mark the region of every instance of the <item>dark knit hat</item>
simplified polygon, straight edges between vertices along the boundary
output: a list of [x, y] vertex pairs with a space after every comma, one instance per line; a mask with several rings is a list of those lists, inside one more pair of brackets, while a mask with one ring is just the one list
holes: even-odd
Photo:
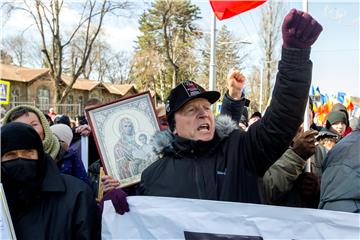
[[216, 102], [220, 97], [220, 93], [216, 91], [207, 91], [199, 85], [192, 81], [188, 80], [181, 83], [171, 90], [170, 94], [166, 101], [166, 114], [170, 129], [173, 131], [175, 127], [174, 115], [176, 111], [177, 111], [188, 102], [194, 99], [199, 98], [204, 98], [208, 100], [212, 104]]
[[[6, 124], [1, 127], [1, 154], [2, 158], [6, 153], [16, 150], [31, 149], [36, 149], [38, 154], [37, 165], [38, 172], [37, 177], [37, 181], [40, 183], [43, 179], [46, 173], [46, 163], [47, 165], [45, 154], [43, 147], [42, 141], [39, 135], [32, 126], [24, 123], [18, 122], [11, 122]], [[1, 169], [2, 176], [2, 180], [4, 184], [5, 192], [9, 191], [6, 186], [10, 186], [4, 182], [4, 176], [7, 176], [6, 169]]]
[[346, 108], [343, 104], [339, 103], [337, 103], [333, 105], [332, 110], [333, 111], [340, 111], [344, 112], [346, 116], [346, 120], [348, 120], [344, 123], [347, 125], [348, 128], [349, 124], [349, 116]]
[[11, 151], [25, 149], [36, 149], [38, 153], [38, 161], [39, 179], [42, 179], [45, 174], [46, 165], [45, 156], [41, 139], [39, 135], [32, 126], [19, 122], [13, 122], [6, 124], [1, 127], [1, 155], [2, 157], [7, 153]]
[[19, 122], [13, 122], [5, 124], [1, 128], [1, 156], [3, 156], [7, 153], [14, 150], [27, 149], [35, 149], [38, 151], [39, 159], [43, 157], [44, 153], [42, 142], [38, 133], [34, 129], [34, 128], [29, 125]]
[[337, 122], [343, 122], [345, 125], [347, 122], [346, 114], [342, 111], [333, 111], [329, 113], [326, 124], [326, 128], [330, 129], [331, 125], [332, 125]]
[[57, 124], [64, 124], [70, 127], [71, 125], [70, 118], [66, 115], [61, 115], [59, 119], [58, 120]]

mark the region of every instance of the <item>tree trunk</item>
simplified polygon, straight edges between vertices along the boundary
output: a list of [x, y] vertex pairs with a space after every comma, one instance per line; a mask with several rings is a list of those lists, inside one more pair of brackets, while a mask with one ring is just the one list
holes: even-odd
[[172, 88], [175, 88], [178, 82], [178, 71], [179, 67], [177, 65], [173, 64], [173, 66], [172, 64], [173, 68], [172, 83]]

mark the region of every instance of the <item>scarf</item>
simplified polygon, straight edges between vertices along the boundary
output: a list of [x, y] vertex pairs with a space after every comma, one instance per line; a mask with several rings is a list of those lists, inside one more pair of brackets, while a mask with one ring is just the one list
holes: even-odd
[[60, 144], [58, 140], [51, 130], [48, 122], [43, 112], [42, 112], [37, 108], [33, 106], [27, 105], [19, 105], [9, 110], [5, 115], [3, 119], [3, 123], [4, 125], [8, 123], [9, 123], [9, 118], [12, 113], [21, 108], [24, 108], [36, 113], [40, 121], [43, 128], [45, 137], [44, 138], [42, 142], [44, 150], [47, 154], [48, 154], [55, 160], [57, 155], [58, 155], [60, 148]]

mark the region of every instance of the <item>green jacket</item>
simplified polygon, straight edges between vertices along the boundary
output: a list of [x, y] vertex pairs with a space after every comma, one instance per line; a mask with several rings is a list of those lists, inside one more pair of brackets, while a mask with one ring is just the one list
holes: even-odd
[[[308, 203], [303, 200], [298, 189], [295, 185], [297, 179], [302, 172], [303, 172], [306, 161], [289, 148], [266, 172], [263, 178], [263, 184], [264, 198], [267, 203], [276, 205], [296, 207], [309, 207]], [[320, 145], [316, 145], [315, 154], [310, 158], [311, 164], [311, 171], [320, 178], [322, 174], [322, 161], [324, 158], [326, 153], [324, 147]]]

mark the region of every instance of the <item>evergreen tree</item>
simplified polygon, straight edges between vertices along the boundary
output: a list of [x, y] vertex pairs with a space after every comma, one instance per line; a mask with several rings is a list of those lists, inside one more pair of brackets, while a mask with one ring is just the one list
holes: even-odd
[[[244, 60], [248, 55], [243, 47], [244, 42], [237, 39], [232, 34], [224, 24], [216, 36], [216, 87], [219, 92], [223, 95], [226, 91], [227, 87], [226, 77], [230, 69], [234, 67], [241, 69], [244, 64]], [[207, 37], [204, 50], [202, 52], [203, 62], [202, 64], [204, 71], [203, 71], [205, 75], [203, 79], [208, 80], [209, 71], [210, 53], [210, 38]], [[204, 84], [207, 85], [208, 83]]]
[[171, 88], [181, 81], [193, 76], [192, 70], [196, 66], [188, 67], [192, 64], [197, 65], [193, 58], [194, 40], [202, 36], [193, 22], [199, 18], [200, 11], [198, 7], [189, 1], [173, 0], [156, 0], [149, 9], [140, 17], [139, 24], [139, 29], [142, 35], [138, 37], [137, 44], [137, 48], [135, 53], [133, 66], [131, 74], [136, 80], [138, 86], [151, 88], [159, 93], [161, 97], [166, 96]]

